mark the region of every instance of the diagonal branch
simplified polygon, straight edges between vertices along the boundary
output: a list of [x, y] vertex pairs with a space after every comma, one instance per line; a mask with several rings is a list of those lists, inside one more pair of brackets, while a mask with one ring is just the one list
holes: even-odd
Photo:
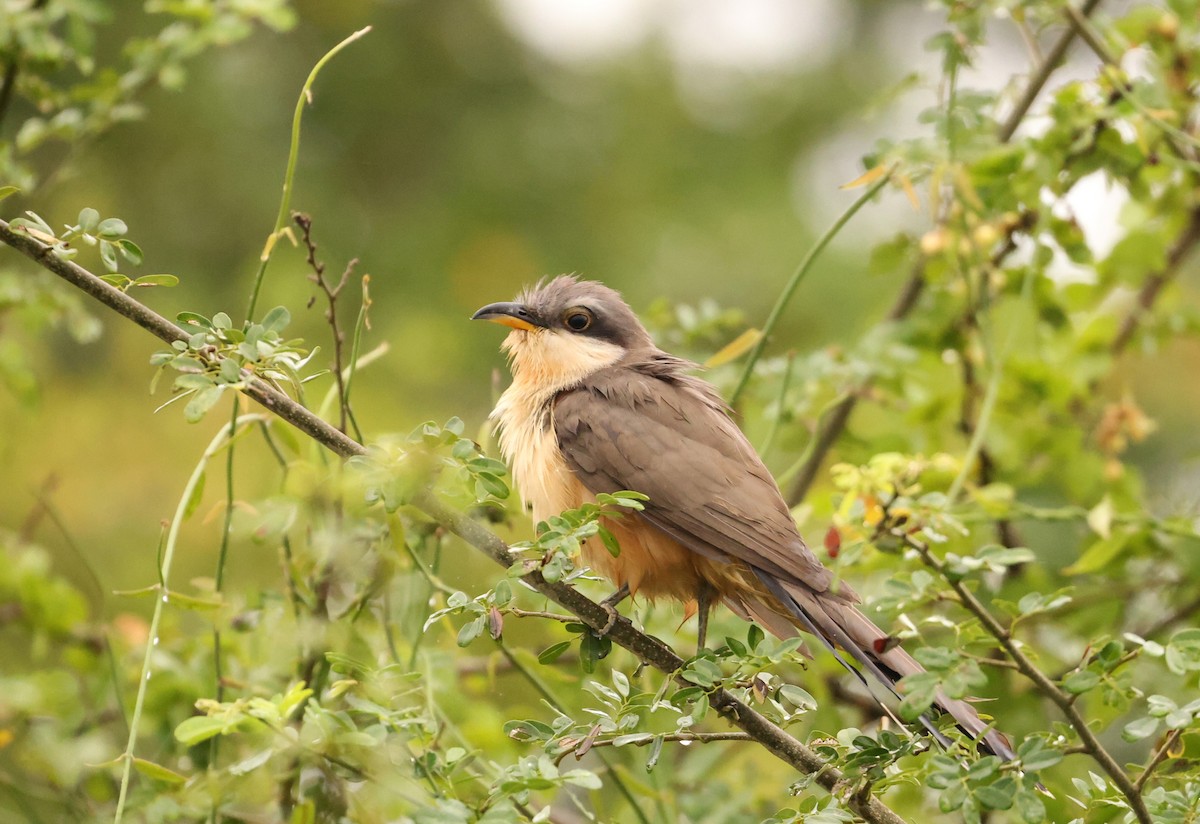
[[[903, 819], [877, 798], [853, 791], [852, 782], [813, 750], [722, 687], [709, 694], [710, 706], [781, 760], [810, 777], [822, 787], [844, 799], [849, 808], [871, 824], [905, 824]], [[166, 342], [189, 339], [188, 333], [159, 314], [74, 263], [57, 257], [48, 246], [0, 221], [0, 242], [13, 248]], [[365, 447], [283, 394], [257, 379], [247, 382], [244, 393], [342, 458], [365, 454]], [[450, 509], [426, 492], [417, 495], [413, 503], [436, 521], [506, 569], [517, 560], [503, 540], [469, 517]], [[679, 675], [686, 661], [660, 640], [637, 630], [627, 618], [620, 617], [611, 628], [609, 638], [645, 662], [690, 687]], [[609, 611], [568, 585], [547, 582], [536, 571], [521, 578], [529, 586], [579, 617], [582, 622], [597, 630], [610, 623]]]
[[937, 572], [950, 585], [963, 607], [977, 618], [986, 631], [992, 636], [1022, 674], [1033, 683], [1039, 692], [1057, 706], [1067, 719], [1084, 749], [1099, 765], [1125, 797], [1133, 814], [1141, 824], [1153, 824], [1141, 793], [1141, 789], [1102, 744], [1079, 709], [1076, 696], [1066, 692], [1041, 670], [1025, 652], [1024, 647], [1000, 621], [992, 614], [960, 576], [953, 574], [942, 560], [933, 554], [928, 545], [918, 540], [906, 531], [893, 530], [892, 534], [906, 546], [916, 552], [927, 566]]
[[1110, 353], [1114, 356], [1122, 354], [1132, 339], [1139, 324], [1155, 303], [1164, 287], [1173, 279], [1187, 255], [1200, 240], [1200, 207], [1192, 211], [1187, 224], [1168, 252], [1166, 262], [1162, 269], [1148, 276], [1139, 290], [1135, 307], [1124, 319], [1110, 346]]

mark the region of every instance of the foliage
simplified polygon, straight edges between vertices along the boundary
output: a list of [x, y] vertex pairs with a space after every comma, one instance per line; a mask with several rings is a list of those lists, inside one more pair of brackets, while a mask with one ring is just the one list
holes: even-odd
[[[893, 727], [874, 702], [854, 691], [831, 657], [721, 615], [714, 620], [715, 648], [696, 651], [675, 674], [650, 670], [576, 615], [552, 612], [526, 576], [607, 594], [577, 559], [587, 540], [621, 551], [608, 525], [643, 509], [644, 495], [620, 491], [534, 526], [533, 540], [512, 542], [514, 565], [464, 576], [473, 554], [420, 506], [429, 493], [520, 538], [529, 532], [502, 465], [459, 418], [423, 425], [406, 438], [375, 434], [365, 455], [340, 464], [275, 420], [243, 415], [239, 393], [259, 380], [307, 405], [319, 347], [284, 335], [293, 315], [285, 305], [239, 322], [228, 312], [183, 311], [176, 318], [190, 336], [151, 357], [194, 424], [232, 396], [234, 412], [195, 468], [141, 591], [153, 598], [153, 615], [97, 616], [31, 539], [40, 520], [60, 520], [48, 502], [0, 541], [0, 621], [13, 664], [0, 679], [0, 762], [6, 814], [38, 820], [483, 822], [573, 820], [837, 822], [859, 820], [861, 800], [874, 796], [912, 821], [1192, 821], [1200, 808], [1197, 593], [1197, 513], [1153, 509], [1131, 451], [1154, 433], [1154, 422], [1119, 375], [1130, 348], [1147, 358], [1197, 331], [1195, 310], [1181, 304], [1174, 280], [1200, 235], [1200, 165], [1194, 133], [1200, 30], [1195, 2], [1179, 0], [1095, 23], [1054, 3], [945, 3], [945, 29], [928, 42], [941, 68], [926, 84], [941, 91], [917, 138], [879, 140], [854, 186], [889, 187], [914, 202], [928, 224], [877, 245], [870, 265], [919, 293], [848, 347], [777, 356], [780, 341], [745, 327], [744, 314], [709, 303], [653, 310], [659, 341], [711, 364], [710, 378], [739, 399], [739, 412], [779, 473], [806, 535], [823, 535], [823, 560], [868, 597], [865, 607], [927, 670], [904, 679], [895, 715], [913, 722], [941, 696], [1002, 698], [979, 708], [1014, 739], [1015, 762], [989, 755], [942, 720], [952, 752]], [[0, 156], [0, 181], [36, 191], [38, 153], [55, 140], [75, 144], [129, 117], [149, 84], [176, 85], [184, 58], [247, 34], [252, 20], [285, 29], [292, 16], [282, 2], [149, 3], [169, 21], [152, 37], [128, 41], [115, 68], [97, 68], [90, 33], [105, 5], [51, 0], [19, 7], [2, 53], [30, 112]], [[1004, 25], [1047, 40], [1073, 27], [1099, 63], [1093, 75], [1048, 93], [1045, 129], [1008, 130], [1013, 94], [966, 88], [961, 78]], [[175, 285], [173, 275], [122, 275], [145, 257], [122, 221], [88, 206], [61, 232], [33, 211], [10, 226], [50, 246], [49, 258], [78, 261], [76, 243], [92, 246], [115, 289]], [[724, 688], [838, 768], [845, 780], [828, 796], [709, 710]], [[195, 531], [211, 461], [227, 459], [215, 574], [182, 587], [172, 579], [172, 552]], [[1118, 242], [1102, 252], [1073, 217], [1071, 193], [1094, 174], [1127, 195]], [[347, 411], [367, 304], [365, 290], [351, 357], [343, 363], [336, 305], [316, 258], [305, 226], [313, 282], [329, 296], [336, 404]], [[53, 319], [81, 312], [77, 299], [51, 295], [21, 273], [0, 308]], [[240, 463], [254, 442], [277, 464], [268, 492], [241, 497]], [[688, 634], [660, 606], [636, 605], [637, 623], [689, 650]], [[258, 578], [226, 582], [230, 545], [258, 558]], [[14, 387], [29, 386], [29, 368], [0, 349], [0, 368]], [[853, 232], [860, 198], [821, 241]], [[255, 294], [282, 232], [277, 224], [263, 254]], [[294, 134], [282, 217], [287, 215], [298, 134]], [[798, 483], [810, 466], [823, 467], [817, 488]], [[781, 312], [809, 257], [776, 304]], [[84, 568], [99, 555], [78, 548]]]

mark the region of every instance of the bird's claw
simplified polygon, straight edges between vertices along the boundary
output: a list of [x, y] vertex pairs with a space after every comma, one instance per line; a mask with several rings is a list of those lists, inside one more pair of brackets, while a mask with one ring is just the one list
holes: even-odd
[[630, 595], [630, 589], [627, 583], [621, 585], [619, 589], [610, 596], [599, 602], [599, 606], [604, 610], [608, 617], [604, 625], [594, 631], [597, 638], [604, 638], [613, 628], [617, 620], [622, 616], [615, 607]]
[[595, 630], [595, 635], [600, 638], [606, 637], [615, 625], [617, 620], [621, 617], [619, 612], [614, 605], [601, 601], [600, 605], [604, 610], [608, 617], [604, 625]]

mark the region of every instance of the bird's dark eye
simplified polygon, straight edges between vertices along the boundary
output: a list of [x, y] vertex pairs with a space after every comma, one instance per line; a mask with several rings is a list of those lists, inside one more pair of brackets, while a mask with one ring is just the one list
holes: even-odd
[[581, 332], [587, 330], [591, 325], [593, 321], [593, 317], [588, 310], [580, 308], [575, 308], [568, 311], [564, 316], [564, 325], [569, 329], [575, 332]]

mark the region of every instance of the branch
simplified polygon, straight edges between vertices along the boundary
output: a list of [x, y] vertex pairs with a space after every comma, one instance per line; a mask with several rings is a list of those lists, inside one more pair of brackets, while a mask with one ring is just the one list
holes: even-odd
[[1145, 785], [1155, 770], [1169, 755], [1172, 749], [1177, 743], [1181, 735], [1181, 730], [1173, 729], [1164, 739], [1152, 758], [1133, 784], [1140, 791]]
[[[836, 768], [823, 760], [816, 752], [721, 687], [709, 694], [710, 706], [778, 758], [808, 776], [825, 789], [842, 798], [853, 811], [872, 824], [905, 824], [902, 818], [876, 798], [848, 792], [853, 784]], [[159, 314], [70, 261], [59, 259], [48, 246], [0, 221], [0, 242], [17, 250], [45, 268], [168, 343], [189, 338], [188, 333]], [[345, 458], [366, 454], [366, 448], [282, 393], [253, 378], [242, 392], [334, 453]], [[414, 505], [507, 570], [517, 560], [504, 541], [469, 517], [451, 510], [426, 491], [414, 498]], [[646, 663], [675, 678], [681, 685], [692, 686], [679, 675], [686, 662], [662, 641], [636, 630], [628, 618], [620, 617], [607, 636]], [[545, 581], [537, 571], [522, 577], [526, 584], [579, 617], [581, 621], [597, 631], [607, 625], [611, 617], [604, 607], [567, 585]]]
[[1033, 683], [1041, 694], [1055, 704], [1066, 717], [1086, 751], [1109, 776], [1125, 797], [1133, 814], [1141, 824], [1153, 824], [1138, 786], [1105, 748], [1093, 732], [1077, 706], [1077, 697], [1064, 691], [1026, 655], [1021, 645], [1015, 641], [1010, 630], [1002, 625], [958, 576], [949, 574], [943, 561], [933, 555], [928, 546], [906, 532], [893, 530], [891, 534], [917, 553], [927, 566], [939, 573], [955, 592], [964, 608], [974, 615], [1004, 650], [1020, 672]]
[[[1035, 71], [1013, 110], [998, 130], [998, 137], [1002, 143], [1009, 142], [1052, 73], [1058, 67], [1078, 33], [1076, 28], [1073, 24], [1059, 36]], [[1087, 18], [1099, 4], [1099, 0], [1086, 0], [1076, 13]], [[1067, 15], [1070, 22], [1072, 9], [1068, 7]]]
[[1161, 270], [1148, 276], [1139, 291], [1136, 306], [1125, 318], [1110, 346], [1110, 353], [1114, 356], [1122, 354], [1130, 342], [1140, 322], [1153, 306], [1165, 285], [1173, 279], [1184, 259], [1200, 239], [1200, 209], [1194, 209], [1191, 213], [1188, 223], [1168, 252], [1166, 263]]
[[[845, 429], [859, 398], [870, 385], [870, 379], [853, 392], [830, 413], [829, 422], [816, 433], [816, 446], [812, 449], [808, 459], [798, 472], [794, 483], [787, 497], [788, 504], [793, 507], [803, 500], [816, 477], [820, 467], [829, 451]], [[1073, 24], [1066, 29], [1052, 45], [1045, 57], [1031, 76], [1027, 86], [1007, 119], [997, 128], [997, 137], [1000, 143], [1009, 143], [1040, 92], [1078, 34]], [[887, 320], [897, 322], [908, 316], [915, 307], [924, 286], [924, 271], [926, 259], [922, 256], [917, 261], [887, 316]], [[1085, 17], [1089, 16], [1099, 3], [1099, 0], [1086, 0], [1077, 13]]]

